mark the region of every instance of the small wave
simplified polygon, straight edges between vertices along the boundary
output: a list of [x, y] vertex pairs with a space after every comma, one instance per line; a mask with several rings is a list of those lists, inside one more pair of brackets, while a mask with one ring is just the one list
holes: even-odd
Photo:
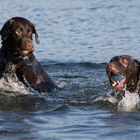
[[63, 63], [55, 62], [49, 62], [51, 63], [47, 62], [47, 65], [45, 59], [44, 61], [41, 61], [41, 63], [43, 66], [44, 67], [60, 66], [62, 67], [71, 66], [79, 66], [80, 68], [80, 66], [88, 68], [94, 68], [92, 67], [97, 68], [105, 67], [107, 63], [97, 63], [83, 62], [71, 62], [67, 63], [63, 62], [65, 63], [61, 62]]

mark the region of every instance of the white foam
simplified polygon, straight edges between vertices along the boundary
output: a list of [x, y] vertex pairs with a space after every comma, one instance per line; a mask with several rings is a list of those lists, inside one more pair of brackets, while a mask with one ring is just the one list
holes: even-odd
[[124, 95], [121, 101], [119, 101], [117, 108], [118, 111], [129, 112], [136, 111], [138, 108], [139, 110], [140, 98], [138, 94], [139, 93], [130, 93], [129, 91], [125, 91], [125, 98]]
[[129, 91], [125, 91], [125, 97], [124, 95], [120, 101], [116, 96], [112, 96], [112, 90], [110, 91], [104, 96], [100, 96], [95, 99], [94, 98], [94, 102], [101, 102], [105, 103], [108, 102], [112, 104], [114, 109], [114, 105], [116, 110], [117, 108], [117, 111], [122, 112], [132, 112], [140, 110], [140, 98], [138, 92], [132, 93], [132, 92], [130, 93]]
[[19, 82], [19, 80], [15, 77], [17, 76], [13, 77], [9, 76], [5, 76], [1, 78], [0, 81], [0, 90], [1, 92], [6, 94], [6, 95], [10, 94], [9, 95], [13, 94], [17, 95], [21, 94], [24, 95], [28, 95], [30, 91], [29, 90], [28, 88], [23, 85], [23, 83]]
[[63, 89], [67, 84], [66, 82], [62, 81], [56, 81], [56, 84], [58, 87]]

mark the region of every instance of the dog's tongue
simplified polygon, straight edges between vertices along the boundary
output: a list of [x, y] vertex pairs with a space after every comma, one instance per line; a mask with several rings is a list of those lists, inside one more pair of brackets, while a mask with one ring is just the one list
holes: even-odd
[[124, 77], [123, 75], [112, 75], [112, 79], [116, 82], [118, 83], [125, 78]]

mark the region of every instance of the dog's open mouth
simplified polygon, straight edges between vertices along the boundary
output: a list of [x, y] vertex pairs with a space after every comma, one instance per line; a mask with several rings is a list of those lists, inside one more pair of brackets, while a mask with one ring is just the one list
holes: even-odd
[[31, 53], [30, 51], [26, 50], [22, 51], [21, 54], [22, 56], [26, 56]]
[[114, 83], [119, 84], [121, 81], [122, 80], [126, 78], [122, 75], [111, 75], [111, 77], [114, 82]]
[[12, 54], [19, 56], [24, 57], [25, 57], [32, 53], [32, 51], [25, 50], [21, 50], [23, 51], [19, 51]]
[[124, 75], [120, 74], [121, 75], [117, 75], [111, 74], [111, 80], [112, 82], [111, 83], [114, 88], [118, 91], [123, 90], [123, 89], [125, 86], [125, 79], [126, 79]]

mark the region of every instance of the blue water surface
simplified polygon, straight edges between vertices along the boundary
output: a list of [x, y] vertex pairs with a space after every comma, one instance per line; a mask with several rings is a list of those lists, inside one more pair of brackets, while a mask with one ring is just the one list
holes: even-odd
[[14, 97], [3, 100], [3, 97], [0, 97], [0, 139], [5, 140], [87, 140], [97, 140], [101, 139], [108, 140], [139, 140], [140, 134], [140, 112], [120, 112], [114, 111], [111, 107], [103, 105], [96, 105], [93, 101], [96, 96], [104, 95], [108, 93], [110, 89], [105, 69], [107, 62], [113, 57], [117, 55], [126, 54], [131, 55], [140, 60], [140, 36], [140, 0], [56, 0], [4, 0], [0, 2], [0, 29], [8, 19], [15, 16], [21, 16], [28, 19], [34, 23], [40, 38], [40, 44], [38, 45], [34, 42], [36, 47], [35, 54], [40, 61], [46, 71], [52, 76], [54, 80], [65, 85], [65, 89], [48, 95], [43, 96], [26, 98], [22, 97], [14, 99]]

